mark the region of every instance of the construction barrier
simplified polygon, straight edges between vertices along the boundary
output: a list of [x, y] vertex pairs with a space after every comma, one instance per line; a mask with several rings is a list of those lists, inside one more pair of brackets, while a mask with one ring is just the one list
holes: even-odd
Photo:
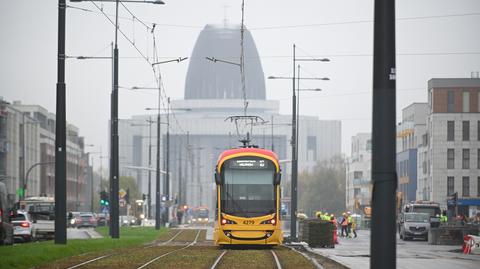
[[480, 254], [480, 237], [478, 236], [471, 235], [467, 235], [465, 236], [464, 237], [464, 242], [462, 248], [464, 254]]

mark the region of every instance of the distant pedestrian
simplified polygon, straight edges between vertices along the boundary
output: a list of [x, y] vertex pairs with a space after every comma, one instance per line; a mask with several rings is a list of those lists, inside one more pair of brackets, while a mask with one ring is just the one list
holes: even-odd
[[352, 225], [353, 219], [350, 212], [347, 212], [347, 222], [348, 220], [347, 227], [347, 236], [350, 237], [351, 237], [352, 227]]
[[177, 210], [177, 215], [176, 213], [178, 225], [180, 225], [182, 221], [183, 215], [184, 214], [182, 209], [178, 209], [180, 210]]
[[[352, 216], [351, 221], [351, 233], [353, 233], [354, 238], [357, 238], [356, 227], [356, 222], [354, 218]], [[349, 235], [352, 236], [352, 234]]]
[[348, 224], [348, 219], [346, 213], [342, 213], [343, 217], [341, 221], [341, 236], [343, 237], [348, 236], [347, 230]]

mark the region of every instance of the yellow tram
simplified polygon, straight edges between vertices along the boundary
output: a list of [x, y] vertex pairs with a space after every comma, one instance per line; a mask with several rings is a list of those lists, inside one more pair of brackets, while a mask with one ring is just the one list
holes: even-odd
[[223, 152], [218, 159], [215, 176], [217, 195], [214, 237], [215, 245], [278, 245], [282, 243], [283, 237], [280, 220], [280, 187], [281, 171], [277, 155], [269, 150], [254, 148], [238, 148]]

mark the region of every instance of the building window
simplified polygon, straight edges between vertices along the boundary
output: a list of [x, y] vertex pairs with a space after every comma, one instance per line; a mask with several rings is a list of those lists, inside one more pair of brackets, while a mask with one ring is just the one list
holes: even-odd
[[480, 197], [480, 177], [478, 177], [477, 180], [477, 197]]
[[447, 141], [454, 141], [454, 121], [447, 121]]
[[316, 136], [307, 136], [307, 156], [306, 156], [308, 161], [316, 161], [317, 159], [317, 145]]
[[363, 172], [361, 171], [354, 171], [354, 179], [361, 179], [363, 176]]
[[447, 112], [454, 112], [454, 107], [455, 109], [454, 102], [454, 92], [452, 91], [448, 91], [447, 94]]
[[462, 152], [462, 169], [469, 169], [470, 159], [470, 150], [468, 149], [463, 149]]
[[447, 177], [447, 196], [449, 196], [453, 195], [454, 191], [454, 177]]
[[454, 149], [447, 149], [447, 169], [454, 169], [454, 164], [455, 158], [454, 153]]
[[462, 177], [462, 196], [464, 197], [468, 197], [469, 195], [469, 190], [470, 186], [469, 181], [469, 177]]
[[465, 141], [469, 141], [470, 128], [469, 121], [462, 121], [462, 140]]
[[480, 169], [480, 149], [477, 149], [477, 168]]
[[464, 113], [466, 112], [470, 112], [470, 92], [466, 91], [464, 91], [462, 97], [462, 108]]
[[[477, 124], [477, 140], [480, 141], [480, 121], [478, 121]], [[480, 94], [479, 95], [480, 97]]]

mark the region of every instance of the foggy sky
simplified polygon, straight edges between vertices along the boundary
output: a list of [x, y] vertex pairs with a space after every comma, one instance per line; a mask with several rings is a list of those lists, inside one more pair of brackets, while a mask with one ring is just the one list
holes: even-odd
[[[330, 63], [302, 63], [302, 76], [327, 76], [332, 80], [316, 82], [304, 81], [301, 88], [323, 88], [322, 92], [301, 94], [301, 114], [317, 116], [321, 119], [342, 119], [342, 152], [350, 154], [350, 137], [359, 132], [370, 132], [371, 124], [373, 25], [373, 0], [320, 1], [316, 0], [282, 1], [265, 0], [259, 1], [245, 0], [245, 22], [256, 43], [266, 76], [292, 76], [292, 43], [298, 44], [297, 56], [309, 56], [330, 57]], [[480, 21], [480, 0], [399, 0], [397, 4], [397, 118], [401, 118], [401, 109], [413, 102], [427, 102], [427, 80], [436, 77], [469, 77], [471, 71], [480, 70], [480, 38], [478, 32]], [[25, 104], [38, 104], [55, 113], [56, 60], [57, 46], [57, 1], [2, 0], [0, 4], [0, 95], [7, 101], [21, 100]], [[214, 0], [207, 1], [165, 0], [166, 5], [124, 3], [136, 16], [148, 23], [157, 22], [155, 33], [160, 57], [164, 59], [190, 56], [197, 36], [206, 23], [221, 23], [225, 18], [232, 23], [240, 23], [240, 1]], [[66, 63], [67, 109], [67, 120], [80, 128], [80, 135], [85, 136], [88, 144], [94, 144], [104, 152], [108, 152], [108, 121], [110, 113], [111, 65], [110, 60], [84, 60], [68, 59]], [[66, 55], [110, 56], [110, 44], [114, 37], [114, 28], [103, 15], [69, 8], [67, 12]], [[129, 42], [119, 34], [120, 64], [120, 86], [139, 86], [155, 87], [155, 80], [151, 68]], [[156, 91], [136, 92], [120, 89], [119, 117], [123, 118], [145, 113], [144, 107], [156, 107]], [[144, 55], [152, 56], [153, 41], [150, 32], [138, 21], [133, 22], [132, 16], [120, 6], [120, 27]], [[174, 99], [182, 99], [188, 62], [161, 66], [167, 94]], [[291, 114], [291, 81], [266, 80], [267, 98], [280, 100], [280, 113]], [[91, 2], [67, 4], [99, 12]], [[114, 14], [114, 3], [104, 3], [105, 13]], [[461, 16], [436, 17], [436, 16], [465, 14]]]

